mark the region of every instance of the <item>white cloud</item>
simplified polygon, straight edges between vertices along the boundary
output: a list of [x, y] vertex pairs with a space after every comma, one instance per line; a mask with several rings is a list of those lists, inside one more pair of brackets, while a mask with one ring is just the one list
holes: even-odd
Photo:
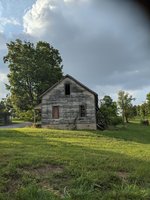
[[1, 51], [6, 49], [6, 38], [3, 32], [0, 32], [0, 49]]
[[[24, 16], [23, 19], [24, 32], [33, 36], [38, 37], [43, 37], [46, 35], [51, 34], [49, 35], [61, 34], [60, 30], [64, 31], [65, 27], [67, 32], [68, 28], [67, 26], [71, 26], [71, 28], [75, 28], [72, 26], [76, 26], [75, 22], [78, 21], [77, 23], [79, 23], [80, 19], [78, 19], [78, 16], [74, 17], [74, 14], [75, 16], [77, 10], [80, 9], [80, 13], [82, 8], [80, 4], [81, 3], [86, 3], [90, 0], [67, 0], [69, 1], [61, 0], [37, 0], [35, 4], [33, 4], [32, 8], [27, 11]], [[62, 35], [64, 35], [64, 32], [62, 32]]]
[[10, 18], [6, 17], [4, 17], [3, 18], [2, 13], [4, 13], [4, 6], [3, 8], [1, 1], [0, 4], [0, 32], [4, 32], [5, 26], [9, 24], [12, 25], [16, 25], [14, 26], [20, 25], [20, 24], [17, 19], [16, 19], [12, 17], [8, 17]]
[[44, 33], [46, 28], [51, 24], [51, 19], [48, 20], [49, 14], [49, 13], [53, 12], [54, 9], [55, 11], [56, 6], [55, 6], [57, 1], [45, 0], [37, 0], [37, 1], [34, 5], [33, 3], [32, 9], [27, 11], [23, 18], [24, 24], [24, 29], [25, 33], [33, 35], [35, 35], [35, 32], [40, 36]]
[[69, 3], [74, 2], [74, 0], [64, 0], [65, 3]]
[[89, 2], [89, 0], [64, 0], [65, 3], [80, 3]]
[[7, 82], [7, 75], [4, 73], [0, 73], [0, 81], [4, 83], [3, 84]]
[[11, 25], [18, 26], [19, 25], [20, 26], [21, 25], [16, 19], [12, 18], [10, 18], [0, 17], [0, 31], [2, 34], [5, 30], [6, 25]]
[[148, 46], [150, 26], [149, 27], [143, 14], [134, 4], [116, 1], [84, 0], [75, 1], [73, 0], [68, 1], [60, 0], [37, 0], [30, 10], [24, 15], [24, 31], [36, 38], [46, 40], [51, 43], [60, 50], [60, 52], [64, 61], [64, 71], [73, 75], [92, 87], [98, 85], [102, 87], [109, 86], [118, 87], [118, 84], [122, 89], [129, 90], [134, 90], [143, 89], [149, 83], [150, 69], [150, 60], [149, 56], [150, 52], [150, 47]]
[[1, 17], [0, 19], [0, 23], [3, 27], [4, 26], [8, 24], [16, 25], [20, 25], [20, 24], [16, 19], [12, 18], [7, 18]]
[[7, 95], [8, 91], [6, 91], [5, 86], [6, 83], [8, 83], [7, 76], [5, 73], [0, 73], [0, 99], [6, 97], [6, 93]]
[[0, 17], [2, 12], [3, 11], [3, 7], [1, 1], [0, 4]]
[[[144, 15], [135, 5], [128, 1], [121, 1], [109, 0], [105, 1], [101, 0], [37, 0], [23, 16], [23, 21], [24, 33], [27, 40], [31, 38], [36, 41], [41, 40], [46, 40], [60, 50], [63, 60], [64, 68], [64, 72], [72, 75], [99, 93], [101, 97], [108, 94], [116, 99], [116, 93], [121, 89], [128, 91], [136, 96], [139, 95], [141, 100], [145, 98], [144, 96], [150, 88], [148, 87], [150, 74], [150, 59], [149, 57], [150, 53], [149, 36], [150, 28], [145, 19]], [[0, 35], [0, 43], [4, 44], [5, 38]], [[3, 25], [9, 24], [9, 20], [5, 18]], [[17, 21], [12, 21], [13, 23], [17, 25]]]
[[5, 35], [3, 34], [5, 33], [0, 33], [0, 99], [6, 97], [6, 95], [8, 92], [7, 90], [6, 92], [5, 84], [7, 84], [8, 83], [7, 76], [8, 69], [7, 66], [4, 66], [3, 59], [3, 57], [6, 53], [6, 44], [7, 40]]

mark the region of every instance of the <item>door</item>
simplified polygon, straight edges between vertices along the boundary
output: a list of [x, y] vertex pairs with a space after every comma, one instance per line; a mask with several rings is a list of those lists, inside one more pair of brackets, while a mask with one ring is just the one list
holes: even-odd
[[55, 119], [59, 119], [59, 106], [53, 106], [52, 109], [52, 118]]

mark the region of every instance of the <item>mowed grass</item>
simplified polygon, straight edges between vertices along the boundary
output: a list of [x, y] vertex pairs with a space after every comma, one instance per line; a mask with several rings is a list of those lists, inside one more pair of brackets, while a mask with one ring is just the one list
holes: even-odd
[[142, 126], [138, 124], [131, 124], [126, 127], [121, 128], [117, 130], [105, 131], [67, 131], [44, 129], [35, 129], [31, 128], [19, 129], [0, 129], [0, 200], [58, 200], [62, 199], [69, 200], [128, 200], [150, 200], [150, 127]]

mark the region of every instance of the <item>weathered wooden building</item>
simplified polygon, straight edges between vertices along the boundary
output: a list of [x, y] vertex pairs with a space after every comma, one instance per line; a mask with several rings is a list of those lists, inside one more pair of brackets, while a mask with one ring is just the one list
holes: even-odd
[[40, 103], [41, 110], [42, 126], [46, 126], [51, 128], [62, 129], [97, 129], [97, 123], [96, 112], [98, 105], [98, 95], [94, 92], [71, 76], [70, 75], [66, 75], [58, 82], [41, 95], [41, 105]]

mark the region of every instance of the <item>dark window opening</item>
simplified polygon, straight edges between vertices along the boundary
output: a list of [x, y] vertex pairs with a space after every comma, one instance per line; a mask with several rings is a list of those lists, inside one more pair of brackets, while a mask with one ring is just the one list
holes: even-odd
[[85, 117], [86, 115], [86, 109], [85, 105], [80, 105], [80, 117]]
[[55, 119], [59, 119], [59, 106], [53, 106], [52, 109], [52, 118]]
[[65, 95], [70, 95], [70, 84], [65, 84]]

